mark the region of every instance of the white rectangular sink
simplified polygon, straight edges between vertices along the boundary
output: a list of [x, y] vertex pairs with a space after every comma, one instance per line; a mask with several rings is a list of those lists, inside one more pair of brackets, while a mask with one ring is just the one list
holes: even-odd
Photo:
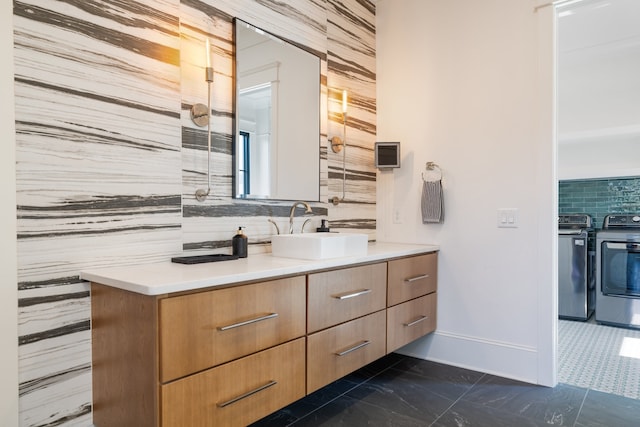
[[363, 255], [367, 255], [368, 234], [321, 232], [319, 233], [308, 233], [276, 235], [272, 237], [272, 256], [312, 260], [351, 256]]

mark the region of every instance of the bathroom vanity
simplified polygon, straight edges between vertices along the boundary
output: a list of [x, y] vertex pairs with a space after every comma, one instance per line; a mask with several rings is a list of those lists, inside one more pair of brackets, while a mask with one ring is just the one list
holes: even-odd
[[252, 255], [245, 259], [207, 264], [189, 265], [165, 263], [84, 271], [81, 278], [92, 282], [93, 408], [94, 424], [98, 427], [121, 426], [245, 426], [434, 330], [436, 326], [437, 246], [376, 243], [369, 245], [366, 255], [315, 261], [307, 261], [275, 257], [269, 254]]

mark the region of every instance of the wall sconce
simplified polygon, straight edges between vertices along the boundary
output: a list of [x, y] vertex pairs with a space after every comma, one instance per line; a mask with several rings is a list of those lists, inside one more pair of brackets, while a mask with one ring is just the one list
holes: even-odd
[[203, 202], [210, 193], [210, 172], [211, 140], [211, 85], [213, 81], [213, 69], [211, 61], [211, 51], [209, 39], [207, 37], [205, 45], [206, 56], [205, 79], [207, 83], [207, 105], [199, 103], [193, 105], [191, 109], [191, 118], [195, 125], [202, 127], [206, 125], [207, 127], [207, 141], [208, 145], [207, 160], [207, 189], [196, 189], [195, 196], [198, 202]]
[[342, 198], [335, 196], [332, 199], [332, 204], [337, 205], [345, 199], [346, 168], [346, 134], [347, 112], [347, 91], [343, 89], [342, 96], [342, 107], [343, 129], [343, 134], [341, 139], [339, 136], [333, 136], [330, 140], [331, 148], [334, 153], [338, 153], [342, 151], [343, 156], [342, 160], [343, 164], [342, 197]]
[[342, 138], [339, 136], [334, 136], [330, 139], [332, 151], [335, 153], [338, 153], [344, 148], [346, 140], [346, 131], [347, 109], [347, 91], [343, 89], [342, 96], [342, 103], [343, 125], [343, 134]]

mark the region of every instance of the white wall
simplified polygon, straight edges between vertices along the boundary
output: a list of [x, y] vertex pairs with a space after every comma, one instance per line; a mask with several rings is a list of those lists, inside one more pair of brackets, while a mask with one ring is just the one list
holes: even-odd
[[[553, 13], [548, 6], [534, 13], [535, 1], [487, 0], [481, 2], [469, 0], [382, 0], [377, 3], [378, 140], [401, 140], [403, 157], [401, 169], [378, 174], [378, 240], [440, 244], [437, 333], [403, 349], [407, 354], [542, 384], [554, 384], [554, 268], [556, 200], [553, 136], [552, 47]], [[445, 219], [444, 225], [423, 225], [420, 216], [421, 173], [427, 161], [439, 163], [444, 175]], [[518, 208], [519, 228], [497, 228], [497, 208]]]
[[640, 176], [640, 135], [620, 137], [610, 135], [605, 138], [596, 138], [573, 143], [558, 143], [558, 179], [563, 180], [619, 177]]
[[1, 163], [0, 170], [0, 197], [1, 201], [0, 220], [2, 224], [0, 240], [3, 246], [0, 268], [0, 379], [0, 426], [18, 426], [18, 373], [17, 350], [17, 283], [15, 190], [16, 192], [15, 163], [15, 140], [13, 84], [13, 49], [12, 2], [2, 2], [0, 9], [1, 34], [0, 39], [0, 54], [5, 63], [0, 69], [0, 91], [3, 95], [0, 99], [0, 159]]

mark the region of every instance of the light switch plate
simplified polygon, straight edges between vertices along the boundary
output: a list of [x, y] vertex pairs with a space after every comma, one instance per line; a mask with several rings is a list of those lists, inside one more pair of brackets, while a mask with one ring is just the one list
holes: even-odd
[[497, 226], [500, 228], [518, 228], [518, 208], [499, 208], [497, 212]]
[[398, 208], [394, 208], [393, 211], [393, 223], [396, 224], [401, 224], [402, 222], [402, 214], [400, 209]]

